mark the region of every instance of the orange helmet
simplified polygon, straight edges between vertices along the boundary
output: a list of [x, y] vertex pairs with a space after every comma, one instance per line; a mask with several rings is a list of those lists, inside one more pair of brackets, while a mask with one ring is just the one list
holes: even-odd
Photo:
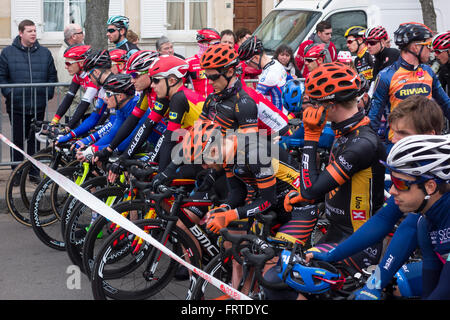
[[320, 101], [331, 101], [342, 102], [351, 100], [357, 96], [361, 87], [361, 81], [357, 73], [351, 68], [340, 62], [332, 62], [323, 64], [311, 72], [307, 78], [305, 84], [305, 92], [311, 100]]
[[202, 56], [200, 63], [202, 69], [216, 69], [225, 67], [231, 67], [237, 65], [239, 62], [238, 54], [236, 52], [234, 48], [227, 44], [217, 44], [215, 45], [211, 45]]
[[202, 159], [205, 152], [207, 152], [212, 143], [222, 138], [221, 128], [218, 124], [211, 121], [196, 121], [193, 127], [190, 128], [188, 132], [184, 137], [182, 142], [183, 154], [184, 159], [189, 163], [198, 163]]

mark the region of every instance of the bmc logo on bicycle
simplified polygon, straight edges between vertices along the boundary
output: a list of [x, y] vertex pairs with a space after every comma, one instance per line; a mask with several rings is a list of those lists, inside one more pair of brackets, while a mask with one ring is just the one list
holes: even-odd
[[352, 220], [366, 220], [366, 211], [364, 210], [352, 210]]

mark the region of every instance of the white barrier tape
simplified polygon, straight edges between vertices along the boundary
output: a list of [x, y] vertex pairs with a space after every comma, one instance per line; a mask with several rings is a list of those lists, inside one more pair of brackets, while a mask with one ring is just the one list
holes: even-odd
[[251, 298], [233, 288], [216, 278], [206, 273], [187, 262], [178, 256], [169, 249], [120, 214], [87, 191], [48, 166], [36, 160], [15, 145], [7, 138], [0, 133], [0, 139], [8, 145], [20, 152], [29, 160], [56, 183], [73, 196], [93, 210], [99, 213], [106, 218], [114, 222], [135, 235], [140, 237], [161, 251], [210, 283], [235, 300], [251, 300]]

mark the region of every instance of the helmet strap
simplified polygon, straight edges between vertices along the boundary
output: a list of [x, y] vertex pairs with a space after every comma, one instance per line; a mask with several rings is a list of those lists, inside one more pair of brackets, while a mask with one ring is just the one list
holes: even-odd
[[425, 196], [424, 199], [419, 207], [415, 212], [417, 213], [421, 213], [427, 204], [429, 199], [430, 199], [431, 195], [428, 194], [425, 188], [425, 187], [424, 183], [421, 183], [417, 186], [424, 192]]
[[165, 78], [166, 88], [167, 88], [166, 93], [166, 98], [170, 97], [169, 96], [169, 92], [172, 87], [174, 87], [180, 83], [181, 79], [179, 77], [177, 80], [173, 85], [169, 85], [168, 78], [169, 77]]

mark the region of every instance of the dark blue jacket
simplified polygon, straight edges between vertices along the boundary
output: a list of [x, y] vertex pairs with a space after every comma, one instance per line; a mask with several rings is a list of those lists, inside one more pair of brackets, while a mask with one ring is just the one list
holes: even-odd
[[[33, 83], [38, 83], [57, 82], [57, 73], [51, 53], [47, 48], [43, 47], [36, 41], [34, 45], [29, 48], [22, 45], [18, 35], [11, 45], [3, 49], [0, 55], [0, 84]], [[34, 88], [14, 88], [13, 93], [11, 88], [2, 88], [2, 94], [6, 97], [7, 112], [10, 113], [11, 103], [12, 102], [14, 113], [21, 114], [34, 114], [34, 104], [37, 107], [36, 112], [44, 112], [48, 100], [52, 98], [54, 94], [54, 87], [48, 87], [48, 93], [46, 93], [46, 87], [36, 87], [36, 91]]]

